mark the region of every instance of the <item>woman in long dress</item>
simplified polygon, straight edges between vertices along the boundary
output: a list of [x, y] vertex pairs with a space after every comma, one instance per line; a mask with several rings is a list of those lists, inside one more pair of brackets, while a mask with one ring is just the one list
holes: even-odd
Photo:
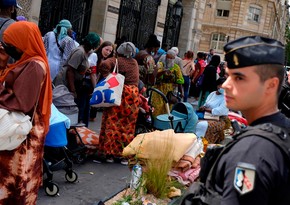
[[[117, 51], [118, 55], [117, 60], [118, 72], [125, 76], [124, 88], [123, 89], [121, 105], [105, 108], [103, 112], [101, 129], [99, 138], [100, 142], [100, 151], [106, 158], [106, 162], [114, 162], [114, 160], [122, 157], [123, 148], [129, 144], [133, 140], [135, 132], [135, 127], [138, 115], [139, 109], [139, 93], [138, 89], [139, 75], [139, 71], [137, 61], [131, 57], [135, 54], [136, 49], [134, 45], [130, 42], [126, 42], [121, 44]], [[99, 72], [105, 77], [112, 71], [114, 67], [116, 62], [116, 58], [112, 57], [107, 59], [102, 62], [99, 68]], [[124, 159], [120, 162], [125, 165], [128, 162]]]
[[[167, 96], [168, 92], [172, 92], [178, 89], [178, 91], [182, 92], [182, 84], [184, 84], [184, 81], [182, 73], [180, 67], [175, 63], [174, 62], [176, 54], [173, 50], [169, 50], [166, 55], [165, 62], [158, 61], [158, 72], [156, 78], [156, 84], [154, 87], [161, 91], [161, 92]], [[154, 108], [153, 117], [166, 113], [166, 109], [164, 100], [163, 99], [159, 94], [155, 93], [153, 93], [152, 98], [152, 104]]]
[[[34, 113], [32, 121], [33, 127], [26, 140], [17, 148], [11, 151], [0, 151], [0, 204], [27, 205], [32, 205], [36, 204], [39, 188], [42, 183], [42, 173], [44, 145], [45, 136], [49, 128], [50, 111], [52, 100], [52, 96], [50, 74], [46, 53], [40, 32], [36, 24], [30, 22], [20, 21], [9, 26], [5, 31], [3, 37], [3, 43], [0, 47], [0, 60], [1, 64], [0, 81], [0, 107], [12, 111], [19, 111], [32, 117]], [[15, 63], [5, 66], [8, 55], [15, 59]]]

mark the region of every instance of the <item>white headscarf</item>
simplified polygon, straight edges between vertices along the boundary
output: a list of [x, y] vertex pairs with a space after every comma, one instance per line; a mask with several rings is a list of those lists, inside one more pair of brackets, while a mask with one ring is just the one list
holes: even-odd
[[135, 56], [136, 52], [136, 48], [134, 44], [130, 42], [125, 42], [121, 44], [117, 50], [117, 53], [125, 56], [128, 58], [134, 56]]

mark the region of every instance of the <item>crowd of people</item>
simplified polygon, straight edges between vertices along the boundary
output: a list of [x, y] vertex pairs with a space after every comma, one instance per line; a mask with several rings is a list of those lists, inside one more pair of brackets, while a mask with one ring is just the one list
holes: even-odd
[[[10, 1], [9, 5], [1, 3], [0, 29], [0, 107], [12, 111], [20, 111], [32, 117], [33, 127], [25, 143], [13, 151], [0, 151], [0, 175], [2, 179], [0, 183], [1, 190], [0, 199], [0, 204], [35, 204], [38, 189], [42, 182], [42, 161], [44, 140], [49, 128], [50, 107], [52, 102], [52, 87], [60, 85], [65, 85], [73, 96], [79, 109], [78, 121], [88, 126], [90, 120], [95, 120], [97, 111], [90, 106], [89, 101], [94, 88], [99, 81], [106, 76], [117, 66], [119, 71], [125, 78], [121, 105], [107, 108], [103, 108], [103, 114], [99, 139], [99, 155], [107, 162], [111, 163], [119, 159], [124, 166], [128, 164], [127, 160], [122, 158], [122, 149], [135, 138], [135, 129], [140, 106], [144, 106], [147, 113], [149, 108], [146, 102], [146, 88], [153, 87], [165, 94], [172, 93], [179, 97], [181, 102], [187, 102], [191, 97], [197, 104], [197, 112], [207, 112], [220, 118], [216, 121], [206, 120], [201, 116], [202, 126], [196, 131], [210, 143], [219, 143], [224, 140], [224, 130], [229, 127], [228, 109], [243, 112], [251, 126], [263, 122], [278, 122], [281, 118], [285, 127], [289, 128], [288, 120], [278, 112], [277, 103], [277, 96], [284, 81], [285, 85], [289, 86], [290, 77], [285, 82], [282, 63], [279, 56], [273, 53], [269, 54], [272, 58], [263, 59], [259, 65], [254, 61], [242, 57], [244, 53], [238, 53], [240, 48], [234, 51], [235, 43], [225, 46], [226, 54], [226, 61], [221, 61], [220, 56], [215, 54], [212, 48], [209, 53], [198, 52], [195, 59], [193, 51], [188, 50], [181, 59], [178, 47], [169, 48], [158, 40], [156, 35], [152, 34], [144, 45], [144, 49], [139, 51], [132, 42], [128, 42], [126, 38], [118, 39], [114, 42], [104, 41], [98, 34], [91, 32], [78, 42], [74, 38], [72, 25], [69, 20], [63, 19], [57, 24], [53, 30], [42, 36], [37, 25], [20, 17], [17, 21], [11, 20], [11, 14], [17, 6], [16, 1]], [[231, 201], [234, 195], [232, 185], [225, 188], [224, 183], [230, 183], [228, 176], [218, 174], [216, 187], [219, 191], [226, 190], [225, 200]], [[167, 113], [165, 103], [161, 96], [154, 93], [152, 97], [153, 117]], [[234, 174], [233, 164], [225, 164], [228, 158], [238, 161], [242, 155], [234, 153], [222, 159], [222, 165], [218, 167], [218, 172], [223, 172], [224, 167], [229, 166], [226, 171], [230, 175]], [[263, 142], [266, 147], [276, 150], [271, 160], [275, 161], [278, 155], [283, 159], [282, 155], [268, 143]], [[255, 42], [264, 40], [250, 37], [236, 43], [246, 43], [249, 39]], [[235, 62], [232, 51], [237, 55], [247, 62]], [[275, 182], [279, 188], [287, 185], [279, 178]], [[273, 66], [261, 66], [260, 64], [277, 64], [275, 71], [271, 71]], [[281, 109], [290, 114], [284, 104], [280, 103]], [[284, 177], [289, 173], [289, 167], [288, 172], [278, 173]], [[276, 42], [271, 42], [278, 48], [282, 47]], [[252, 85], [255, 90], [250, 92], [248, 88]], [[272, 45], [267, 40], [265, 48]], [[265, 108], [259, 114], [262, 104]], [[258, 140], [253, 139], [254, 143], [259, 144]], [[262, 178], [258, 183], [264, 185]], [[267, 198], [257, 197], [262, 201]], [[273, 96], [271, 101], [267, 95]], [[246, 151], [240, 148], [239, 152]], [[263, 159], [267, 161], [268, 155]], [[263, 161], [263, 166], [268, 166]], [[245, 203], [250, 199], [245, 198]], [[285, 96], [279, 100], [283, 101]]]

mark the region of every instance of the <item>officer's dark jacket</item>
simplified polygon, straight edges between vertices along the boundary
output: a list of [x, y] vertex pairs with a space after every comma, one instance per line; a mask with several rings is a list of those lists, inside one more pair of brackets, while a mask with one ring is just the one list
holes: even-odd
[[[267, 204], [280, 205], [290, 205], [290, 176], [289, 178], [290, 166], [288, 160], [282, 153], [280, 149], [273, 143], [261, 137], [253, 136], [249, 136], [240, 140], [226, 153], [222, 156], [218, 164], [215, 180], [216, 183], [214, 187], [222, 197], [222, 204], [225, 205], [241, 204], [248, 205]], [[239, 162], [251, 164], [255, 166], [256, 170], [254, 188], [251, 192], [241, 195], [234, 187], [235, 168]], [[290, 133], [290, 120], [285, 117], [281, 112], [261, 118], [252, 123], [251, 126], [253, 126], [265, 123], [271, 123], [278, 126], [283, 127]]]

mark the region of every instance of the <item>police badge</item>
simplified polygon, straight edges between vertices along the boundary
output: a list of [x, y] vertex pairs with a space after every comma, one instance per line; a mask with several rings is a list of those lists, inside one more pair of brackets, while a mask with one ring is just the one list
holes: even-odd
[[235, 170], [234, 185], [235, 189], [242, 195], [248, 193], [254, 189], [255, 180], [255, 176], [256, 170], [254, 165], [246, 163], [238, 163], [238, 164]]

